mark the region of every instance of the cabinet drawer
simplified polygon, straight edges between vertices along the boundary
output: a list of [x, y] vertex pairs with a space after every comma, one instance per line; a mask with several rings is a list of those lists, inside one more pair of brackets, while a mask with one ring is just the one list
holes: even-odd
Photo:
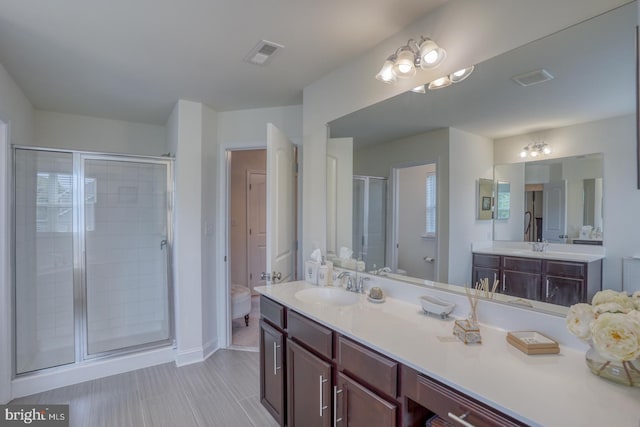
[[473, 265], [478, 267], [499, 268], [500, 266], [500, 257], [501, 256], [497, 255], [473, 254]]
[[542, 261], [537, 259], [533, 259], [514, 257], [506, 257], [506, 255], [503, 259], [503, 267], [505, 270], [509, 270], [521, 272], [536, 273], [541, 273], [542, 269]]
[[284, 329], [286, 325], [285, 320], [286, 319], [285, 312], [285, 308], [281, 305], [261, 295], [260, 300], [260, 308], [261, 316], [266, 319], [274, 325], [280, 329]]
[[341, 336], [338, 339], [338, 362], [339, 370], [346, 372], [362, 381], [373, 388], [377, 389], [387, 395], [395, 398], [397, 394], [398, 363]]
[[453, 425], [462, 425], [456, 421], [454, 417], [457, 417], [470, 424], [476, 427], [511, 426], [521, 426], [522, 424], [506, 415], [491, 409], [428, 378], [418, 374], [417, 379], [417, 389], [416, 402], [445, 419]]
[[302, 343], [328, 359], [332, 359], [333, 355], [333, 332], [329, 329], [293, 311], [289, 311], [287, 316], [288, 332], [289, 336]]
[[546, 273], [549, 275], [567, 277], [576, 278], [580, 278], [580, 279], [585, 277], [586, 266], [582, 263], [569, 262], [553, 261], [546, 261]]

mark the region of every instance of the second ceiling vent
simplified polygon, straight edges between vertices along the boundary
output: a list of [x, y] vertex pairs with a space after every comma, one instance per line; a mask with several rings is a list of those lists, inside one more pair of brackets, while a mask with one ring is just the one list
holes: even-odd
[[268, 64], [278, 52], [284, 48], [284, 46], [276, 43], [265, 40], [261, 40], [249, 53], [245, 58], [245, 61], [257, 65], [263, 66]]

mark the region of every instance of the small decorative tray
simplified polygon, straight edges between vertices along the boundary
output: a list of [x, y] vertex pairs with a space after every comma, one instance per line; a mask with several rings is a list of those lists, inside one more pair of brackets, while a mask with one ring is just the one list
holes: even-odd
[[508, 332], [506, 341], [523, 352], [530, 355], [537, 354], [555, 354], [559, 353], [559, 344], [552, 339], [536, 331], [515, 331], [511, 332]]
[[419, 297], [423, 311], [428, 314], [439, 316], [444, 319], [450, 314], [455, 306], [455, 304], [445, 300], [430, 296], [423, 296]]

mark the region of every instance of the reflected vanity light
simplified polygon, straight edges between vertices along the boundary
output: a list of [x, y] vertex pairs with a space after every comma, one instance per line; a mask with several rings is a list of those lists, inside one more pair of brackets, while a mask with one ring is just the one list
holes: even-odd
[[[471, 66], [459, 70], [452, 73], [447, 76], [440, 77], [432, 81], [427, 85], [427, 89], [431, 90], [435, 90], [450, 86], [451, 84], [458, 83], [464, 80], [469, 77], [474, 70], [475, 66]], [[420, 87], [412, 89], [412, 91], [420, 93], [426, 93], [416, 90]]]
[[534, 158], [541, 154], [547, 155], [551, 154], [552, 151], [550, 146], [546, 143], [541, 141], [525, 146], [520, 153], [520, 157], [523, 158], [531, 157]]

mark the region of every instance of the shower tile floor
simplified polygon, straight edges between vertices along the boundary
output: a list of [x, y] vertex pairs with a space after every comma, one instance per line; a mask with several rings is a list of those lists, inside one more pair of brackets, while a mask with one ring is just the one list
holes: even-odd
[[61, 388], [17, 399], [10, 403], [57, 404], [70, 404], [70, 426], [87, 427], [101, 426], [136, 427], [167, 426], [228, 427], [278, 427], [276, 423], [259, 402], [259, 356], [257, 352], [230, 350], [219, 350], [204, 362], [177, 368], [173, 362]]

